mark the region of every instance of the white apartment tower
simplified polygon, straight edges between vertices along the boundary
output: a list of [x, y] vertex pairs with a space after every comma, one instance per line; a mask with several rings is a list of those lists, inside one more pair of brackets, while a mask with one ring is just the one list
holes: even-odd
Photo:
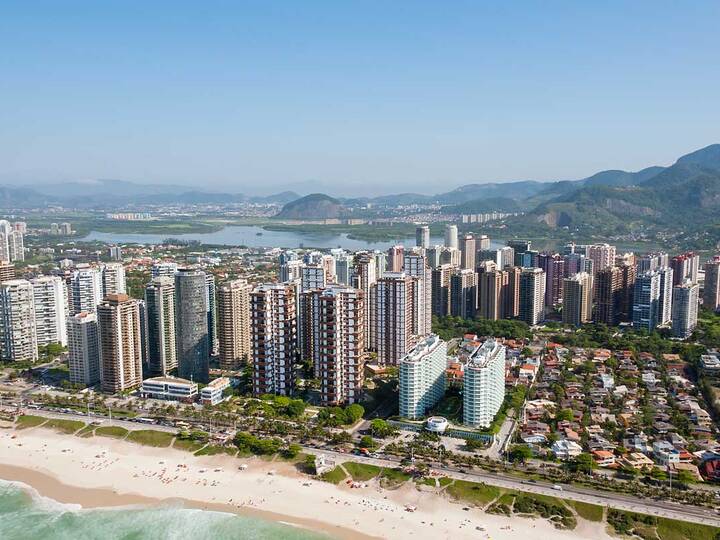
[[689, 337], [697, 325], [699, 294], [699, 285], [688, 278], [685, 283], [673, 287], [672, 317], [672, 332], [674, 336], [685, 339]]
[[70, 383], [87, 386], [92, 386], [100, 382], [100, 359], [97, 317], [95, 313], [82, 312], [73, 316], [68, 319], [68, 342], [70, 377]]
[[126, 285], [125, 270], [122, 263], [117, 262], [115, 263], [107, 263], [102, 268], [102, 276], [103, 298], [111, 294], [126, 294]]
[[101, 271], [95, 267], [83, 267], [75, 270], [71, 275], [69, 285], [69, 296], [70, 316], [82, 312], [95, 312], [97, 305], [103, 300], [103, 285]]
[[445, 374], [447, 366], [447, 344], [437, 336], [433, 334], [421, 341], [399, 361], [399, 412], [401, 417], [412, 419], [418, 419], [422, 417], [436, 404], [442, 399], [445, 391]]
[[33, 289], [32, 284], [26, 280], [19, 279], [4, 281], [0, 286], [0, 359], [7, 362], [24, 361], [36, 361], [38, 357], [38, 348], [35, 323]]
[[493, 339], [488, 339], [472, 353], [464, 371], [463, 408], [463, 423], [468, 426], [485, 428], [489, 426], [503, 403], [505, 392], [505, 347]]
[[67, 346], [67, 331], [66, 312], [68, 308], [66, 287], [62, 279], [56, 276], [42, 276], [32, 280], [34, 301], [35, 321], [38, 347], [54, 343], [58, 343]]
[[519, 318], [531, 326], [536, 325], [544, 319], [544, 308], [545, 286], [546, 280], [544, 271], [539, 268], [522, 268], [520, 276], [519, 299]]
[[576, 326], [580, 326], [592, 320], [593, 279], [592, 275], [586, 272], [579, 272], [570, 277], [563, 280], [563, 288], [562, 317], [563, 323]]

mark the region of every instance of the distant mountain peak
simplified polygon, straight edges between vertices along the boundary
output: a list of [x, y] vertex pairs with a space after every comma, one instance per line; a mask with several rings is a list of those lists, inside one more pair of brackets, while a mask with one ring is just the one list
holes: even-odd
[[676, 164], [690, 164], [702, 167], [716, 169], [720, 169], [720, 144], [716, 143], [682, 156], [677, 160]]

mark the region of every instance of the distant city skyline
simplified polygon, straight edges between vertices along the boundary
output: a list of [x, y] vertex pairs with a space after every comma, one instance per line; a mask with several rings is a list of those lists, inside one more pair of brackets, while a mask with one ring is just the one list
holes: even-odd
[[680, 155], [716, 142], [720, 111], [715, 102], [720, 89], [715, 22], [720, 14], [720, 5], [710, 1], [683, 5], [649, 3], [482, 5], [463, 1], [449, 6], [423, 2], [341, 4], [326, 2], [299, 4], [275, 2], [204, 7], [201, 13], [189, 2], [118, 5], [83, 3], [73, 5], [8, 3], [0, 21], [1, 66], [4, 83], [0, 91], [0, 185], [27, 185], [112, 178], [147, 184], [177, 184], [197, 189], [264, 195], [290, 189], [303, 194], [322, 190], [337, 196], [379, 195], [408, 191], [431, 194], [469, 183], [579, 179], [605, 169], [638, 170], [651, 165], [669, 165]]

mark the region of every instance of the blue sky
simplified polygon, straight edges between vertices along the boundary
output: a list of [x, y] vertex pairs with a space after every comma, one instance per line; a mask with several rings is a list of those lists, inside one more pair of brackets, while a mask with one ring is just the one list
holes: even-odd
[[681, 154], [720, 141], [720, 2], [463, 2], [389, 1], [77, 2], [6, 1], [0, 4], [0, 184], [16, 184], [113, 178], [152, 183], [174, 183], [249, 193], [265, 193], [293, 187], [302, 192], [324, 190], [339, 196], [406, 191], [438, 192], [467, 182], [580, 178], [606, 168], [639, 169], [652, 164], [668, 164]]

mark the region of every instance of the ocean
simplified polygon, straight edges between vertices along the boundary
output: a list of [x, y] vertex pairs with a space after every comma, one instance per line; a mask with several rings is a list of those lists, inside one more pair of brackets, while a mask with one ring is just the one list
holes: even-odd
[[35, 490], [22, 484], [0, 480], [0, 540], [179, 540], [196, 539], [231, 540], [257, 539], [270, 540], [329, 540], [326, 536], [278, 523], [226, 513], [169, 506], [161, 507], [138, 507], [83, 509], [76, 505], [61, 503], [39, 495]]

